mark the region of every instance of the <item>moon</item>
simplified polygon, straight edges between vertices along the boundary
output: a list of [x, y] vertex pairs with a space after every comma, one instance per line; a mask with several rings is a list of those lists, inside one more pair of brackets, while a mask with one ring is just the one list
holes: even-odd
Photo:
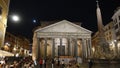
[[13, 15], [12, 18], [14, 21], [19, 21], [19, 17], [17, 15]]

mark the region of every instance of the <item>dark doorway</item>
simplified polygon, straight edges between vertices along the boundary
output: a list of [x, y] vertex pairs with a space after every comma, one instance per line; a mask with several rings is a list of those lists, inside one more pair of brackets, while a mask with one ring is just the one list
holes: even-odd
[[[61, 56], [65, 56], [65, 46], [58, 46], [58, 55]], [[61, 48], [60, 49], [60, 47], [61, 47]]]

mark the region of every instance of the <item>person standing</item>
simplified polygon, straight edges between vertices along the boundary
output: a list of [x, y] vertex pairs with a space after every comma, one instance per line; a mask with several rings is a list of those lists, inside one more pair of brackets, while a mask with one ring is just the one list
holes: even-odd
[[53, 58], [51, 62], [52, 64], [52, 68], [54, 68], [54, 64], [55, 62]]
[[92, 68], [93, 63], [92, 60], [87, 61], [89, 62], [89, 68]]
[[44, 68], [46, 68], [46, 59], [44, 59]]
[[18, 64], [20, 64], [16, 61], [14, 61], [13, 64], [14, 68], [18, 68]]
[[43, 61], [44, 60], [40, 59], [39, 64], [40, 64], [40, 68], [42, 68]]
[[58, 56], [58, 67], [60, 64], [60, 60]]
[[64, 66], [64, 60], [61, 61], [62, 67], [63, 68], [64, 68], [65, 64]]
[[35, 66], [37, 65], [37, 61], [35, 60], [33, 61]]

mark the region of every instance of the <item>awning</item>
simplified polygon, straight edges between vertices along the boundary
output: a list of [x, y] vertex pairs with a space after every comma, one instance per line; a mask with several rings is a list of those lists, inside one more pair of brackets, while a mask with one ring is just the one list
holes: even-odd
[[0, 50], [0, 57], [7, 56], [14, 56], [14, 54], [6, 51]]

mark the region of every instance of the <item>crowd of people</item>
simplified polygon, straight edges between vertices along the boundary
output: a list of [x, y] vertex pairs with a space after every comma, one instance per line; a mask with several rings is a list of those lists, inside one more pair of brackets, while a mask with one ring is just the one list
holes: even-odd
[[[57, 58], [49, 59], [44, 59], [40, 58], [39, 62], [37, 59], [36, 61], [34, 60], [33, 62], [32, 57], [22, 57], [24, 58], [20, 58], [16, 60], [15, 58], [13, 62], [10, 60], [7, 59], [9, 58], [4, 58], [0, 60], [0, 68], [48, 68], [47, 66], [49, 64], [50, 67], [49, 68], [56, 68], [56, 67], [59, 68], [80, 68], [81, 65], [79, 64], [82, 64], [77, 62], [79, 61], [75, 62], [77, 61], [70, 61], [68, 60], [67, 62], [66, 59], [57, 59], [59, 58], [55, 59]], [[89, 68], [92, 68], [92, 61], [91, 60], [87, 61], [89, 62]], [[68, 61], [70, 62], [68, 63], [67, 64]]]
[[[39, 63], [39, 68], [46, 68], [46, 63], [47, 65], [50, 64], [50, 68], [79, 68], [80, 67], [80, 63], [78, 63], [76, 61], [68, 62], [70, 60], [66, 61], [66, 59], [56, 59], [55, 57], [54, 59], [52, 58], [52, 59], [46, 59], [45, 60], [41, 58], [38, 63]], [[67, 63], [66, 63], [67, 62]], [[48, 68], [48, 67], [47, 68]]]
[[[3, 58], [0, 60], [0, 68], [34, 68], [34, 64], [32, 60], [31, 57], [16, 58], [16, 57], [13, 57], [13, 60], [9, 60], [9, 58]], [[16, 58], [16, 59], [15, 59]], [[17, 59], [17, 60], [16, 60]]]

